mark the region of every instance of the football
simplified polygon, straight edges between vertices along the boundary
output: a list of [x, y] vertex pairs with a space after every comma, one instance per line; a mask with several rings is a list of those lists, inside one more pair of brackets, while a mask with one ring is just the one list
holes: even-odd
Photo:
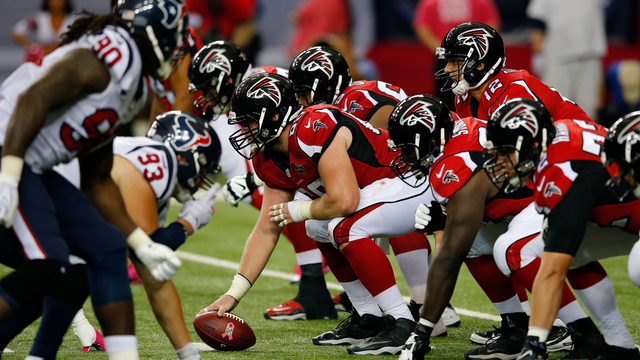
[[223, 317], [218, 317], [217, 312], [207, 312], [196, 317], [193, 322], [194, 327], [201, 340], [216, 350], [225, 351], [235, 351], [247, 349], [256, 343], [256, 338], [254, 333], [250, 326], [243, 319], [236, 315], [229, 313], [225, 313]]

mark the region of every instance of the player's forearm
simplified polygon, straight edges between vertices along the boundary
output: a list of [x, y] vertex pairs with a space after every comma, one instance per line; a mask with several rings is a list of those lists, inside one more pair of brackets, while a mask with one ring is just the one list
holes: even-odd
[[9, 122], [2, 152], [2, 155], [12, 155], [23, 158], [27, 150], [43, 126], [48, 109], [46, 102], [36, 91], [29, 89], [20, 95]]
[[321, 220], [327, 220], [335, 218], [348, 216], [354, 213], [357, 209], [360, 200], [359, 191], [351, 192], [346, 191], [339, 194], [334, 194], [328, 193], [320, 198], [313, 201], [311, 205], [311, 215], [312, 219]]
[[110, 177], [105, 179], [96, 180], [86, 184], [83, 183], [83, 190], [89, 198], [97, 210], [98, 210], [105, 220], [117, 227], [126, 236], [132, 233], [137, 226], [127, 213], [124, 201], [118, 188], [114, 181]]
[[237, 272], [245, 276], [253, 285], [265, 267], [277, 243], [278, 237], [268, 234], [257, 232], [254, 230], [250, 235], [245, 245], [239, 267]]
[[433, 323], [437, 323], [453, 294], [462, 262], [458, 256], [452, 256], [441, 249], [437, 253], [433, 263], [430, 267], [427, 282], [427, 291], [424, 304], [427, 306], [422, 306], [421, 317]]

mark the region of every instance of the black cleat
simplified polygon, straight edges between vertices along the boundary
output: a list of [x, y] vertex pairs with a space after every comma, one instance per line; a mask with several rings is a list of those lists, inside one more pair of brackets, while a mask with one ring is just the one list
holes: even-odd
[[367, 338], [376, 335], [385, 329], [385, 321], [383, 317], [378, 317], [368, 314], [366, 314], [361, 317], [354, 311], [351, 316], [342, 321], [334, 330], [329, 331], [317, 336], [312, 339], [313, 344], [321, 346], [328, 345], [351, 345], [361, 343]]
[[465, 353], [465, 360], [512, 360], [517, 358], [521, 350], [526, 337], [526, 330], [519, 328], [508, 328], [506, 329], [501, 329], [502, 333], [500, 337], [494, 342], [482, 347], [470, 350]]
[[395, 319], [387, 314], [385, 318], [387, 321], [387, 330], [382, 332], [375, 336], [367, 339], [363, 342], [359, 344], [353, 345], [346, 350], [351, 355], [396, 355], [400, 353], [405, 343], [412, 333], [416, 326], [416, 322], [412, 320], [403, 318]]

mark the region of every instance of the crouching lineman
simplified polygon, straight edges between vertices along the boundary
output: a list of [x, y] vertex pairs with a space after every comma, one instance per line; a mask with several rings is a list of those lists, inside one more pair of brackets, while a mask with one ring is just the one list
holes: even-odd
[[[180, 265], [180, 261], [168, 247], [153, 242], [127, 215], [122, 197], [110, 176], [113, 155], [109, 141], [117, 127], [130, 121], [145, 102], [146, 92], [143, 75], [165, 78], [169, 75], [175, 49], [180, 46], [185, 8], [181, 1], [125, 1], [118, 3], [117, 15], [92, 15], [75, 22], [63, 37], [61, 46], [43, 59], [41, 66], [30, 63], [20, 66], [3, 84], [0, 99], [0, 138], [2, 142], [0, 181], [0, 221], [7, 229], [0, 229], [0, 261], [18, 269], [0, 281], [0, 318], [4, 319], [44, 298], [43, 311], [50, 321], [40, 323], [46, 333], [55, 328], [68, 326], [87, 295], [76, 290], [77, 283], [84, 284], [87, 271], [76, 271], [77, 267], [68, 264], [70, 253], [86, 259], [93, 305], [105, 335], [105, 342], [110, 359], [138, 359], [137, 343], [134, 333], [133, 303], [126, 270], [127, 242], [157, 280], [168, 280]], [[51, 170], [54, 165], [68, 162], [78, 156], [83, 176], [82, 189], [86, 196], [62, 177]], [[32, 356], [54, 358], [60, 343], [48, 343], [46, 349], [32, 349]]]
[[[545, 217], [537, 223], [543, 230], [540, 237], [536, 234], [524, 235], [533, 239], [528, 243], [529, 249], [518, 243], [507, 251], [496, 251], [496, 261], [504, 264], [500, 268], [517, 269], [532, 261], [529, 252], [535, 252], [536, 247], [544, 249], [532, 291], [532, 310], [527, 337], [519, 359], [539, 359], [548, 356], [545, 343], [554, 320], [558, 314], [563, 293], [563, 288], [569, 269], [576, 269], [597, 259], [628, 254], [636, 241], [640, 225], [638, 214], [640, 201], [628, 192], [617, 197], [606, 185], [618, 170], [614, 163], [607, 168], [602, 166], [600, 155], [606, 131], [603, 127], [583, 120], [559, 119], [554, 122], [548, 114], [542, 115], [544, 108], [541, 103], [528, 99], [515, 99], [506, 103], [494, 113], [487, 127], [487, 150], [497, 156], [486, 167], [492, 181], [500, 187], [519, 188], [533, 178], [535, 209]], [[640, 359], [640, 355], [631, 336], [625, 326], [616, 304], [611, 282], [604, 273], [597, 278], [604, 280], [575, 292], [582, 298], [603, 331], [607, 345], [596, 354], [598, 359]], [[610, 138], [623, 144], [630, 120], [618, 122]], [[604, 229], [588, 226], [588, 221], [592, 221]]]
[[[370, 238], [374, 236], [384, 236], [399, 226], [410, 229], [413, 225], [412, 212], [428, 189], [427, 185], [415, 189], [405, 186], [388, 167], [393, 157], [386, 146], [387, 134], [329, 105], [318, 105], [305, 108], [298, 104], [292, 83], [286, 78], [273, 74], [258, 74], [248, 78], [236, 89], [231, 102], [230, 122], [242, 124], [242, 129], [230, 139], [236, 149], [251, 148], [254, 166], [259, 176], [265, 183], [263, 205], [258, 222], [247, 241], [239, 269], [229, 291], [201, 312], [216, 311], [219, 316], [235, 308], [262, 271], [277, 241], [282, 228], [289, 223], [308, 220], [307, 231], [313, 237], [327, 242], [317, 244], [332, 271], [348, 293], [356, 311], [363, 317], [354, 332], [345, 334], [353, 344], [347, 351], [353, 354], [396, 354], [415, 326], [412, 315], [400, 295], [390, 264], [383, 251]], [[302, 191], [314, 201], [292, 201], [296, 190]]]

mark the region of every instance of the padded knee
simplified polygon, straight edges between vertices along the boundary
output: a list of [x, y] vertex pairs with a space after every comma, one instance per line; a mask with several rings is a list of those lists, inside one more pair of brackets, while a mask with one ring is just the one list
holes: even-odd
[[127, 256], [125, 250], [118, 250], [104, 254], [99, 264], [88, 264], [88, 274], [93, 306], [100, 306], [131, 299], [132, 295], [131, 289], [129, 283], [127, 267]]
[[509, 266], [509, 254], [508, 249], [512, 242], [507, 238], [501, 235], [496, 241], [493, 248], [493, 256], [496, 264], [499, 269], [503, 274], [507, 276], [511, 276], [511, 270]]
[[65, 265], [53, 260], [47, 259], [41, 260], [31, 260], [25, 262], [13, 272], [0, 280], [0, 289], [11, 299], [5, 299], [14, 310], [27, 306], [33, 302], [40, 301], [56, 287], [62, 278], [66, 270]]
[[628, 270], [631, 281], [637, 286], [640, 287], [640, 241], [638, 241], [633, 247], [630, 253], [628, 261]]
[[322, 243], [330, 243], [329, 236], [327, 230], [328, 221], [309, 220], [305, 222], [306, 232], [307, 236], [317, 242]]

